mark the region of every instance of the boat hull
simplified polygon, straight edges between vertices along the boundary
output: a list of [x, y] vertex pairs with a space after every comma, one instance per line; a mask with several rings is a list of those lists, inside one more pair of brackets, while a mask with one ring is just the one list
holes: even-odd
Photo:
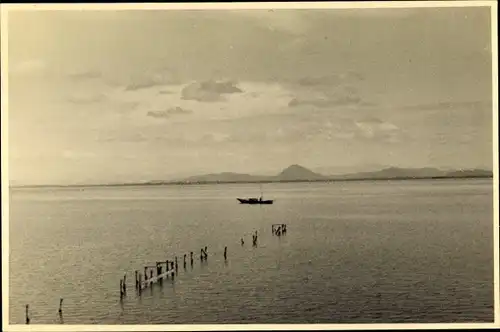
[[240, 204], [261, 205], [266, 205], [273, 204], [273, 200], [265, 200], [251, 199], [247, 199], [237, 198], [237, 199], [240, 203]]

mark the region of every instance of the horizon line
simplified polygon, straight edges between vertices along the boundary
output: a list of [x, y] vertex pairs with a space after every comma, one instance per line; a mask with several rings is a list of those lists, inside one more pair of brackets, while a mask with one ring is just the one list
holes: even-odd
[[321, 179], [307, 179], [285, 180], [274, 179], [247, 181], [220, 181], [216, 180], [202, 181], [173, 180], [169, 181], [155, 180], [150, 180], [146, 182], [115, 183], [91, 184], [50, 184], [28, 185], [9, 185], [9, 189], [49, 188], [71, 188], [94, 187], [115, 187], [138, 186], [176, 186], [189, 185], [246, 184], [271, 183], [287, 183], [332, 182], [365, 181], [393, 181], [416, 180], [436, 180], [481, 179], [493, 179], [494, 175], [492, 171], [488, 171], [493, 174], [485, 175], [470, 175], [460, 176], [452, 175], [430, 176], [406, 176], [384, 177], [374, 177], [344, 178], [328, 177]]

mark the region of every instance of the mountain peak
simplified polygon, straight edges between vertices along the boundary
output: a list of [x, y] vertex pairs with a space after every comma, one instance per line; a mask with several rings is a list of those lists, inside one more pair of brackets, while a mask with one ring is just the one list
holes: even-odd
[[281, 172], [278, 176], [281, 180], [316, 180], [324, 177], [320, 174], [316, 173], [302, 166], [297, 164], [293, 164], [288, 167]]
[[309, 171], [308, 169], [298, 164], [293, 164], [287, 167], [287, 168], [282, 171], [284, 171], [292, 169], [293, 171], [293, 169], [297, 169]]

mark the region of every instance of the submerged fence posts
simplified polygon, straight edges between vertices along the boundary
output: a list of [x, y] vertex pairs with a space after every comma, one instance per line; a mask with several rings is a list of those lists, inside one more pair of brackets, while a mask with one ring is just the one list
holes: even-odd
[[26, 304], [25, 310], [25, 314], [26, 324], [30, 324], [29, 311], [29, 304]]
[[286, 230], [287, 226], [286, 224], [272, 224], [272, 234], [275, 235], [280, 236], [286, 234], [287, 228]]
[[[179, 273], [179, 256], [173, 256], [173, 259], [168, 259], [164, 261], [156, 261], [156, 265], [147, 265], [143, 266], [144, 272], [140, 274], [139, 270], [134, 270], [136, 290], [139, 296], [145, 288], [151, 287], [151, 289], [156, 282], [162, 285], [164, 278], [168, 278], [171, 274], [172, 282]], [[191, 262], [191, 267], [193, 267], [194, 261], [194, 251], [190, 251], [182, 254], [183, 265], [186, 270], [188, 254]], [[125, 272], [123, 279], [120, 279], [120, 298], [126, 296], [126, 274]], [[203, 262], [208, 260], [208, 246], [200, 247], [200, 260]], [[223, 254], [225, 263], [227, 266], [228, 254], [228, 247], [224, 246]], [[252, 234], [254, 245], [256, 245], [258, 237], [258, 232], [257, 230]], [[245, 244], [243, 238], [241, 238], [241, 245]], [[163, 269], [163, 264], [165, 264], [166, 269]], [[156, 267], [156, 274], [154, 271]]]

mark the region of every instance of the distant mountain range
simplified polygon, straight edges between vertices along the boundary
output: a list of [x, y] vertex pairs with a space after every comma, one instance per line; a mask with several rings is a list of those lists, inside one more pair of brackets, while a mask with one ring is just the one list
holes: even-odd
[[13, 187], [77, 187], [102, 186], [154, 185], [195, 184], [224, 183], [248, 183], [289, 182], [337, 181], [362, 180], [407, 179], [433, 179], [456, 178], [493, 178], [493, 172], [489, 170], [479, 169], [457, 170], [442, 170], [435, 168], [405, 168], [389, 167], [376, 171], [350, 173], [338, 175], [324, 175], [310, 170], [302, 166], [294, 164], [288, 167], [277, 174], [269, 176], [261, 175], [255, 175], [227, 172], [201, 175], [188, 177], [183, 179], [170, 181], [160, 180], [135, 183], [121, 183], [77, 185], [38, 185], [10, 186]]
[[442, 170], [435, 168], [403, 168], [391, 167], [382, 169], [378, 171], [350, 173], [339, 175], [325, 175], [314, 172], [302, 166], [294, 164], [288, 167], [275, 176], [264, 176], [227, 172], [223, 173], [209, 174], [194, 176], [172, 182], [181, 183], [230, 183], [241, 182], [245, 183], [252, 182], [287, 182], [310, 181], [358, 180], [405, 179], [450, 178], [483, 177], [493, 177], [492, 171], [480, 169], [460, 170]]
[[305, 181], [322, 180], [326, 179], [325, 176], [321, 175], [299, 165], [291, 165], [278, 174], [273, 176], [253, 175], [237, 173], [223, 172], [225, 173], [208, 174], [189, 177], [179, 181], [184, 182], [193, 182], [197, 183], [204, 182], [266, 182], [271, 181], [276, 182], [299, 181]]

